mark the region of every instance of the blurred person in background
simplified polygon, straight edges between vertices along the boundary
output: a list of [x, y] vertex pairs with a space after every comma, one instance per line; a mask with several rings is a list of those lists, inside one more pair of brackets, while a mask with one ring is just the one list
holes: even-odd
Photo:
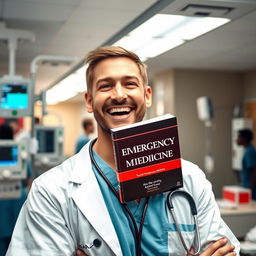
[[11, 127], [13, 131], [13, 136], [15, 139], [16, 135], [17, 134], [20, 132], [20, 129], [21, 131], [18, 119], [12, 118], [7, 118], [9, 119], [5, 119], [4, 124], [7, 126]]
[[[9, 243], [11, 239], [12, 233], [17, 219], [21, 208], [26, 199], [27, 195], [26, 189], [31, 183], [31, 168], [29, 162], [28, 164], [27, 175], [27, 179], [22, 181], [21, 196], [20, 198], [8, 199], [0, 199], [0, 252], [0, 256], [4, 256], [8, 248]], [[7, 124], [2, 124], [0, 127], [0, 140], [14, 140], [14, 131], [12, 127]]]
[[[30, 153], [35, 154], [38, 150], [38, 141], [35, 139], [31, 140], [31, 136], [30, 131], [24, 129], [20, 127], [19, 123], [17, 119], [12, 119], [12, 118], [10, 119], [6, 119], [4, 123], [11, 127], [13, 131], [14, 135], [14, 140], [18, 142], [24, 141], [27, 145]], [[35, 126], [36, 125], [40, 125], [41, 122], [39, 117], [34, 117]]]
[[237, 144], [240, 146], [244, 146], [245, 150], [242, 160], [242, 169], [240, 173], [241, 183], [242, 186], [246, 188], [250, 188], [252, 192], [252, 199], [256, 201], [256, 152], [255, 148], [252, 143], [253, 137], [253, 133], [251, 130], [247, 129], [242, 129], [238, 131]]
[[[7, 119], [5, 120], [5, 124], [6, 124], [12, 128], [14, 132], [14, 139], [19, 142], [19, 141], [26, 140], [28, 141], [30, 137], [30, 132], [21, 128], [20, 129], [19, 123], [17, 119], [14, 119], [10, 118], [12, 119]], [[40, 118], [36, 117], [34, 117], [35, 126], [40, 124]]]
[[75, 148], [75, 153], [78, 153], [85, 144], [90, 141], [89, 135], [94, 133], [95, 128], [94, 125], [93, 120], [90, 118], [84, 118], [82, 122], [83, 134], [78, 137]]

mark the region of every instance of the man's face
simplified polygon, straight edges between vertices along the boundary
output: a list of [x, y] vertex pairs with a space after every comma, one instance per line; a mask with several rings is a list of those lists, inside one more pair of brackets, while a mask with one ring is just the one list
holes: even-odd
[[87, 94], [85, 96], [87, 109], [89, 113], [93, 112], [100, 129], [109, 132], [109, 129], [119, 127], [141, 121], [143, 118], [147, 107], [151, 106], [151, 99], [152, 93], [150, 87], [144, 85], [139, 69], [136, 63], [130, 59], [125, 57], [118, 57], [114, 58], [109, 58], [102, 61], [94, 68], [93, 82], [92, 84], [91, 95]]

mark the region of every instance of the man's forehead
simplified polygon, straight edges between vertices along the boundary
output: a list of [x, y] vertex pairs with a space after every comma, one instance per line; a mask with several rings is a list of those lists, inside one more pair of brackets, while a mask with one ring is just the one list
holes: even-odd
[[124, 57], [111, 57], [113, 58], [108, 58], [101, 61], [95, 66], [94, 71], [93, 79], [94, 81], [95, 82], [99, 80], [112, 77], [112, 76], [117, 77], [135, 77], [140, 80], [142, 79], [138, 65], [132, 60], [130, 58]]

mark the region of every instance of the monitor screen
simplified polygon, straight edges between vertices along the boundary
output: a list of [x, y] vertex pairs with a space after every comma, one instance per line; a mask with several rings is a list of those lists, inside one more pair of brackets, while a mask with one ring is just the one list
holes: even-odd
[[2, 90], [0, 102], [2, 110], [3, 109], [24, 109], [28, 108], [28, 89], [27, 85], [20, 85], [6, 84], [2, 86]]
[[0, 145], [0, 166], [14, 166], [18, 165], [18, 146], [16, 145], [6, 146]]
[[53, 129], [38, 129], [36, 132], [36, 136], [38, 141], [39, 147], [39, 153], [54, 153], [55, 151], [55, 145], [54, 141], [55, 137], [55, 130]]

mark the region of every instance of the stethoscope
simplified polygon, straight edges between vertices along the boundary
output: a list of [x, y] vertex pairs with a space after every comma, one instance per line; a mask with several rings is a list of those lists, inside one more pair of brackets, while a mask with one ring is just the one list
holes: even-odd
[[[188, 192], [180, 190], [175, 190], [168, 193], [167, 198], [167, 206], [171, 214], [180, 239], [183, 246], [188, 256], [189, 255], [194, 256], [198, 255], [201, 249], [200, 238], [198, 227], [197, 214], [197, 210], [196, 205], [193, 198]], [[181, 195], [186, 198], [190, 206], [191, 212], [193, 216], [195, 225], [196, 233], [196, 239], [198, 244], [198, 248], [195, 253], [191, 253], [189, 248], [187, 246], [182, 234], [174, 211], [174, 207], [172, 202], [172, 198], [177, 195]], [[135, 219], [132, 213], [126, 203], [120, 203], [130, 218], [132, 222], [134, 229], [134, 236], [136, 252], [136, 256], [142, 256], [141, 249], [141, 242], [143, 226], [148, 206], [149, 202], [149, 197], [147, 197], [144, 204], [142, 215], [139, 228], [136, 223]], [[94, 139], [89, 146], [89, 152], [91, 160], [97, 171], [117, 198], [119, 201], [119, 194], [111, 183], [105, 175], [95, 160], [93, 153], [93, 146], [97, 139]]]
[[[195, 256], [199, 254], [201, 250], [201, 246], [200, 235], [198, 225], [197, 214], [197, 210], [195, 202], [191, 195], [187, 192], [183, 190], [175, 190], [170, 192], [169, 192], [167, 196], [167, 205], [172, 217], [180, 239], [183, 246], [187, 254], [188, 255]], [[173, 204], [172, 200], [174, 196], [178, 196], [176, 195], [180, 195], [187, 199], [188, 203], [189, 203], [192, 216], [193, 216], [195, 227], [196, 240], [198, 245], [197, 251], [194, 253], [190, 252], [190, 248], [188, 248], [184, 239], [180, 228], [178, 223], [177, 218], [175, 213]]]

